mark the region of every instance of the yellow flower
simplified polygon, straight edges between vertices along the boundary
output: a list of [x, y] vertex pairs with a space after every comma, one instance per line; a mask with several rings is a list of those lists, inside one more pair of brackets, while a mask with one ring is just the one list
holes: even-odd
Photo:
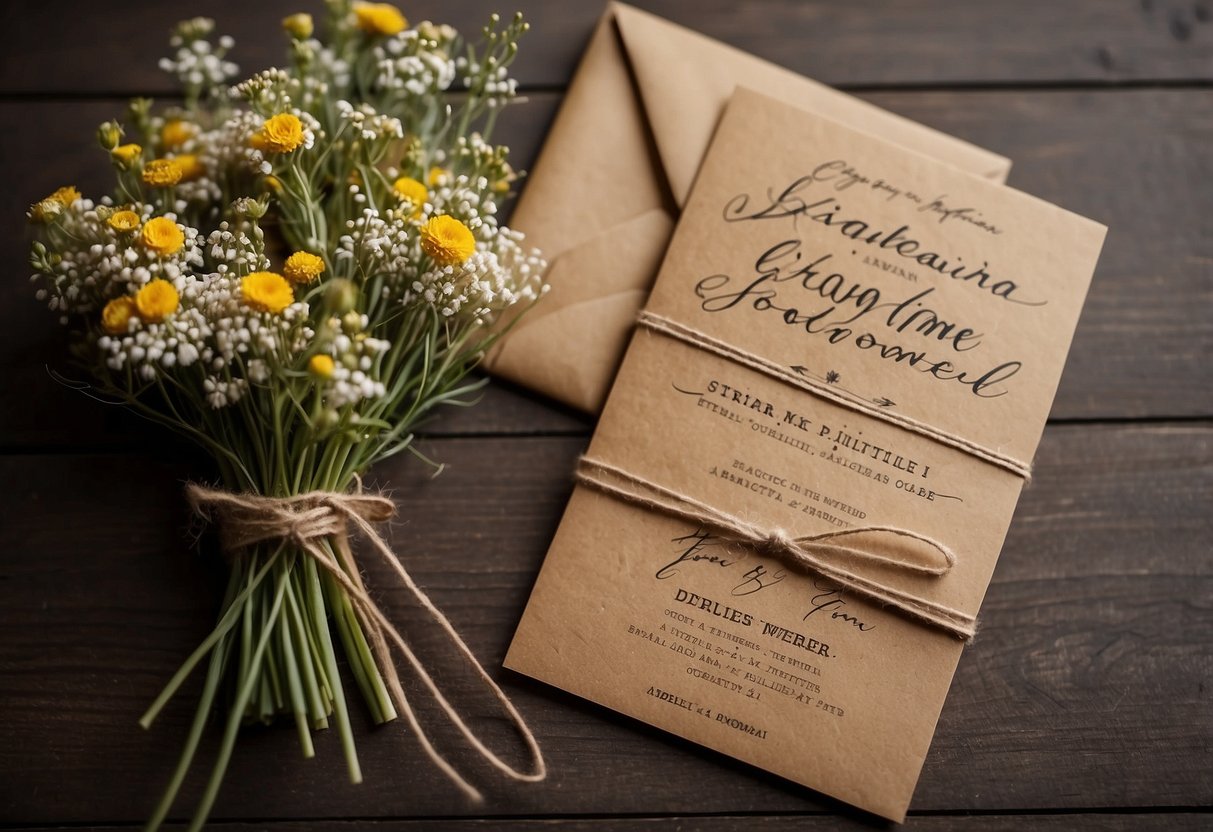
[[308, 38], [313, 34], [314, 28], [313, 18], [310, 14], [304, 13], [296, 13], [287, 17], [282, 20], [282, 25], [285, 31], [293, 37], [299, 40], [304, 40]]
[[49, 223], [56, 218], [62, 213], [63, 207], [58, 201], [45, 199], [31, 205], [28, 214], [31, 222], [44, 223]]
[[101, 323], [106, 332], [112, 335], [126, 334], [130, 319], [136, 315], [137, 309], [135, 297], [123, 296], [110, 301], [103, 309], [101, 315]]
[[32, 221], [47, 223], [58, 217], [64, 209], [70, 207], [73, 203], [81, 198], [80, 192], [73, 186], [65, 186], [58, 189], [47, 197], [31, 206], [29, 216]]
[[431, 188], [443, 184], [448, 177], [450, 172], [442, 167], [434, 166], [428, 171], [428, 181]]
[[160, 136], [162, 147], [166, 150], [172, 150], [181, 147], [194, 135], [195, 127], [190, 122], [179, 119], [171, 119], [163, 125]]
[[133, 211], [129, 210], [120, 210], [111, 215], [107, 220], [107, 224], [113, 229], [120, 232], [128, 232], [136, 230], [140, 224], [140, 216]]
[[413, 208], [411, 216], [415, 219], [421, 215], [428, 196], [428, 190], [424, 184], [417, 180], [409, 177], [400, 177], [393, 184], [394, 191], [401, 199], [409, 201]]
[[475, 252], [475, 240], [473, 234], [461, 221], [448, 215], [440, 215], [429, 220], [421, 229], [421, 248], [440, 265], [461, 265]]
[[166, 217], [157, 217], [148, 221], [143, 227], [141, 237], [144, 246], [161, 255], [170, 255], [179, 251], [184, 246], [184, 233], [175, 221]]
[[81, 198], [81, 193], [73, 186], [65, 186], [59, 188], [47, 198], [58, 202], [64, 207], [70, 207], [73, 203]]
[[111, 158], [122, 167], [127, 168], [131, 167], [140, 156], [142, 152], [142, 148], [139, 144], [133, 143], [127, 143], [115, 147], [111, 152]]
[[310, 372], [319, 377], [325, 379], [331, 378], [334, 372], [335, 366], [334, 358], [326, 354], [316, 354], [309, 359], [309, 368]]
[[178, 309], [180, 299], [178, 292], [171, 283], [166, 280], [157, 278], [151, 281], [140, 289], [135, 296], [134, 302], [137, 308], [140, 318], [146, 322], [153, 323], [162, 321]]
[[260, 132], [254, 135], [252, 143], [255, 148], [272, 152], [289, 152], [294, 150], [304, 143], [305, 139], [302, 123], [298, 117], [290, 113], [282, 113], [272, 117], [266, 121]]
[[398, 8], [387, 3], [355, 2], [353, 6], [353, 10], [357, 24], [363, 31], [373, 35], [385, 35], [389, 36], [397, 34], [406, 28], [408, 24], [405, 17]]
[[181, 180], [184, 173], [183, 167], [174, 159], [155, 159], [145, 165], [142, 175], [143, 182], [154, 187], [167, 187], [175, 185]]
[[283, 268], [284, 276], [293, 283], [309, 283], [316, 279], [326, 269], [322, 258], [314, 254], [303, 251], [297, 251], [288, 257]]
[[264, 176], [264, 182], [269, 190], [275, 193], [281, 193], [283, 190], [283, 183], [279, 178], [271, 174]]
[[270, 272], [254, 272], [244, 277], [241, 282], [241, 290], [245, 304], [258, 311], [280, 313], [295, 300], [291, 286], [283, 276]]
[[196, 154], [182, 154], [177, 156], [173, 160], [182, 169], [181, 181], [185, 182], [192, 181], [201, 177], [206, 174], [206, 168], [199, 158]]

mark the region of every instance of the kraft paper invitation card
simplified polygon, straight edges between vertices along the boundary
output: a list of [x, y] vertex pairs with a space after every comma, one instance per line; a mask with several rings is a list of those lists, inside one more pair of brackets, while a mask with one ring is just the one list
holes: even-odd
[[1046, 420], [1105, 232], [1098, 224], [887, 141], [739, 88], [721, 120], [579, 472], [577, 484], [506, 659], [509, 667], [888, 818], [903, 820], [959, 658], [970, 635]]

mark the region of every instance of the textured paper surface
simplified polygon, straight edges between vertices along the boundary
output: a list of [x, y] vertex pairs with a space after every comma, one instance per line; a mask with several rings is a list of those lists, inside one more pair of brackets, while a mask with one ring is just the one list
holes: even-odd
[[622, 4], [611, 4], [597, 28], [510, 222], [549, 258], [549, 295], [518, 321], [485, 362], [490, 371], [587, 412], [598, 413], [620, 360], [636, 313], [644, 303], [680, 210], [724, 106], [737, 84], [751, 87], [1001, 183], [1011, 164], [1004, 158], [898, 116], [650, 14]]
[[[756, 93], [738, 90], [722, 121], [661, 269], [647, 309], [822, 381], [841, 395], [874, 403], [1026, 462], [1034, 455], [1104, 235], [1103, 227], [1046, 203]], [[667, 516], [578, 485], [570, 502], [507, 657], [507, 666], [888, 818], [903, 820], [963, 645], [958, 639]], [[650, 330], [640, 329], [633, 338], [587, 454], [738, 516], [797, 535], [875, 524], [902, 526], [933, 537], [958, 552], [958, 564], [944, 577], [917, 576], [851, 559], [844, 564], [904, 591], [975, 614], [984, 596], [1023, 484], [1020, 477], [988, 462]]]

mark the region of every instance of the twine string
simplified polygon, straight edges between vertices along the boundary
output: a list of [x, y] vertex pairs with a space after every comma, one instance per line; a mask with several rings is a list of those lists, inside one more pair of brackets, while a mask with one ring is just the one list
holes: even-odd
[[[794, 537], [782, 529], [765, 527], [597, 459], [582, 456], [578, 466], [577, 479], [579, 483], [625, 502], [661, 512], [711, 530], [726, 540], [746, 544], [795, 565], [815, 572], [843, 589], [885, 606], [893, 607], [908, 616], [948, 632], [963, 640], [971, 639], [976, 634], [977, 618], [962, 610], [897, 589], [858, 573], [838, 563], [841, 558], [858, 559], [921, 575], [942, 577], [952, 570], [957, 560], [955, 553], [944, 544], [918, 532], [894, 526], [872, 525]], [[861, 548], [845, 545], [846, 538], [859, 535], [885, 539], [891, 542], [910, 540], [923, 544], [941, 557], [942, 563], [926, 564], [884, 554], [868, 546]]]
[[867, 401], [842, 394], [825, 383], [793, 371], [789, 368], [747, 351], [666, 317], [645, 310], [640, 312], [637, 321], [638, 325], [749, 368], [767, 376], [799, 388], [850, 410], [860, 412], [958, 450], [1008, 471], [1027, 481], [1031, 480], [1031, 465], [1016, 458], [910, 417]]
[[[190, 505], [201, 517], [218, 522], [221, 547], [232, 557], [254, 544], [266, 541], [289, 541], [310, 557], [345, 590], [364, 629], [392, 699], [432, 762], [475, 802], [482, 799], [480, 792], [435, 748], [404, 691], [392, 653], [393, 645], [432, 696], [445, 716], [481, 756], [506, 777], [520, 782], [538, 782], [546, 777], [546, 766], [537, 740], [509, 698], [487, 672], [447, 618], [412, 578], [373, 524], [387, 520], [395, 514], [395, 504], [384, 495], [315, 491], [291, 497], [275, 498], [230, 492], [192, 484], [185, 489]], [[401, 633], [369, 595], [362, 580], [348, 537], [351, 526], [369, 541], [373, 550], [392, 568], [400, 582], [437, 623], [485, 687], [492, 693], [527, 746], [533, 764], [530, 772], [521, 771], [506, 763], [477, 736], [449, 700]]]

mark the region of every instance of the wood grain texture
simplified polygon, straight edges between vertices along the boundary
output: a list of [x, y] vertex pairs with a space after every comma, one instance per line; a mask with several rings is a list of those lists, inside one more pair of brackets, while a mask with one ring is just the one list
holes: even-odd
[[[1213, 91], [904, 92], [865, 95], [876, 104], [993, 148], [1015, 159], [1011, 185], [1103, 222], [1111, 228], [1053, 410], [1054, 419], [1206, 416], [1213, 413], [1213, 316], [1197, 313], [1213, 307], [1213, 219], [1206, 190], [1189, 185], [1213, 181]], [[52, 316], [33, 301], [25, 264], [27, 242], [11, 222], [0, 236], [0, 260], [8, 276], [0, 285], [0, 443], [10, 448], [121, 445], [146, 431], [143, 423], [51, 382], [46, 366], [63, 367], [60, 330]], [[87, 193], [99, 193], [107, 185], [108, 165], [91, 140], [96, 125], [122, 108], [120, 102], [0, 102], [0, 142], [5, 160], [54, 159], [54, 164], [11, 164], [0, 170], [0, 216], [18, 218], [30, 202], [66, 182], [78, 183]], [[590, 419], [546, 404], [523, 391], [495, 383], [484, 406], [452, 412], [429, 429], [440, 434], [585, 432]], [[503, 115], [499, 135], [523, 168], [533, 162], [559, 99], [555, 94], [540, 94]]]
[[[1139, 806], [1196, 808], [1213, 803], [1213, 786], [1201, 761], [1210, 741], [1213, 688], [1213, 565], [1207, 557], [1213, 484], [1213, 426], [1053, 426], [1046, 432], [1037, 479], [1025, 494], [983, 611], [982, 635], [963, 657], [913, 804], [914, 811], [1091, 810]], [[851, 812], [821, 796], [498, 668], [571, 486], [570, 470], [584, 438], [435, 439], [427, 450], [451, 465], [433, 481], [416, 464], [387, 464], [375, 473], [395, 488], [403, 517], [390, 534], [407, 565], [508, 690], [543, 742], [553, 774], [534, 787], [506, 787], [447, 735], [439, 734], [487, 792], [486, 806], [473, 807], [418, 758], [412, 741], [397, 727], [372, 732], [358, 719], [366, 782], [357, 788], [344, 782], [335, 736], [320, 736], [315, 761], [299, 760], [290, 728], [251, 731], [242, 738], [215, 820], [723, 813]], [[13, 491], [0, 513], [8, 549], [0, 576], [0, 710], [0, 818], [11, 823], [130, 823], [143, 818], [175, 755], [188, 717], [187, 695], [150, 732], [139, 731], [134, 719], [209, 626], [222, 572], [213, 558], [188, 551], [184, 542], [185, 510], [177, 489], [190, 470], [142, 455], [0, 456], [0, 477]], [[483, 698], [375, 563], [366, 568], [380, 602], [407, 627], [419, 650], [501, 747], [517, 750]]]
[[[832, 85], [898, 85], [1209, 80], [1213, 77], [1213, 8], [1207, 0], [1028, 0], [978, 3], [959, 0], [864, 0], [846, 3], [757, 0], [740, 5], [728, 0], [711, 0], [690, 4], [676, 0], [638, 0], [633, 4]], [[0, 19], [11, 45], [0, 65], [0, 93], [169, 93], [174, 89], [170, 79], [156, 67], [156, 59], [167, 52], [167, 33], [181, 17], [203, 13], [218, 20], [218, 31], [233, 35], [238, 42], [232, 57], [249, 73], [281, 62], [285, 43], [278, 21], [286, 14], [304, 9], [320, 19], [325, 6], [318, 0], [273, 0], [256, 4], [240, 0], [212, 0], [187, 6], [150, 0], [128, 0], [118, 15], [109, 7], [81, 0], [59, 0], [53, 3], [8, 4]], [[503, 5], [476, 0], [412, 0], [399, 4], [413, 20], [434, 19], [473, 34], [495, 6], [504, 15], [520, 9], [534, 25], [514, 69], [525, 86], [558, 87], [566, 82], [605, 3], [600, 0], [521, 0]], [[139, 50], [130, 51], [132, 27], [138, 34]]]

